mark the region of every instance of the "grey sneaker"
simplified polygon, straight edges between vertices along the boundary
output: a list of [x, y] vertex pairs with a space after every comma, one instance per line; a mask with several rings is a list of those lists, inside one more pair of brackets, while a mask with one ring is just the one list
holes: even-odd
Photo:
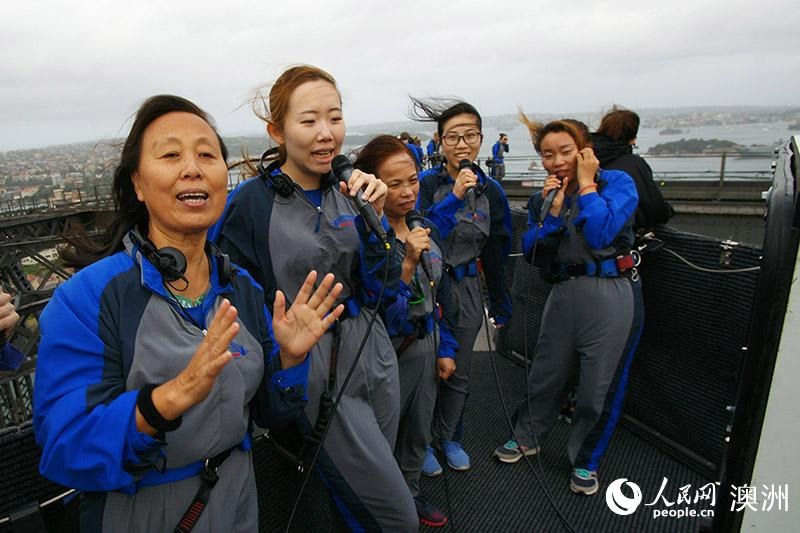
[[573, 492], [586, 495], [593, 495], [598, 491], [599, 485], [597, 477], [597, 472], [579, 468], [573, 470], [570, 482], [570, 487]]
[[536, 455], [541, 449], [539, 446], [538, 448], [523, 446], [519, 446], [512, 438], [503, 445], [495, 449], [493, 453], [496, 458], [502, 462], [507, 463], [514, 463], [522, 459], [523, 455], [528, 456]]

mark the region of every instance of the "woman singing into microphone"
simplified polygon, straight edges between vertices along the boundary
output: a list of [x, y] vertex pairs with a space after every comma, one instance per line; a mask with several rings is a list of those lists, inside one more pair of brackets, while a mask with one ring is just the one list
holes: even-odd
[[[388, 186], [384, 212], [397, 237], [395, 250], [402, 264], [401, 289], [397, 299], [385, 310], [385, 321], [397, 353], [400, 368], [401, 410], [400, 429], [395, 450], [395, 456], [413, 495], [421, 524], [431, 527], [445, 526], [447, 518], [440, 510], [419, 495], [419, 478], [428, 443], [437, 395], [437, 377], [445, 383], [456, 368], [454, 358], [458, 347], [451, 332], [457, 316], [456, 307], [451, 297], [449, 276], [443, 273], [442, 251], [437, 228], [413, 211], [420, 188], [413, 154], [402, 141], [390, 135], [381, 135], [371, 141], [359, 151], [355, 166], [364, 172], [375, 175]], [[443, 321], [436, 320], [436, 303], [443, 311]]]
[[[511, 314], [511, 300], [505, 284], [504, 264], [510, 250], [512, 230], [509, 206], [503, 190], [496, 181], [486, 176], [480, 168], [472, 163], [477, 157], [483, 137], [481, 116], [473, 106], [464, 102], [446, 104], [427, 102], [412, 98], [414, 117], [419, 120], [436, 122], [444, 159], [441, 165], [422, 173], [418, 206], [439, 229], [445, 242], [445, 268], [452, 282], [455, 301], [460, 313], [453, 333], [459, 347], [456, 372], [440, 386], [437, 413], [432, 427], [434, 447], [440, 444], [450, 468], [463, 471], [470, 467], [469, 457], [462, 447], [462, 418], [467, 397], [471, 354], [485, 313], [476, 260], [480, 259], [489, 290], [489, 313], [498, 328], [508, 322]], [[429, 476], [439, 475], [443, 470], [430, 447], [423, 468], [423, 473]]]
[[[532, 196], [528, 204], [530, 229], [523, 236], [523, 251], [529, 262], [532, 258], [554, 284], [544, 308], [540, 332], [528, 378], [530, 397], [522, 401], [516, 413], [514, 433], [520, 442], [511, 439], [493, 452], [501, 462], [513, 463], [528, 455], [537, 454], [567, 395], [572, 390], [574, 375], [578, 376], [576, 405], [567, 446], [568, 456], [574, 466], [569, 485], [574, 492], [589, 495], [598, 491], [597, 471], [619, 418], [630, 366], [643, 324], [641, 285], [636, 269], [637, 257], [630, 252], [634, 242], [633, 219], [638, 199], [633, 179], [623, 171], [603, 170], [589, 145], [588, 134], [569, 120], [555, 120], [543, 126], [522, 116], [548, 175], [542, 193]], [[545, 200], [552, 191], [556, 191], [549, 212], [541, 213]]]
[[[363, 340], [367, 343], [330, 425], [330, 430], [318, 458], [317, 468], [349, 528], [358, 531], [417, 531], [418, 523], [414, 502], [393, 454], [400, 413], [400, 393], [397, 358], [382, 320], [378, 317], [369, 331], [369, 322], [386, 278], [383, 303], [391, 302], [398, 292], [400, 268], [393, 255], [386, 259], [385, 248], [376, 235], [369, 232], [351, 197], [360, 190], [381, 218], [388, 187], [372, 175], [354, 170], [347, 184], [340, 184], [331, 174], [331, 163], [343, 145], [345, 130], [340, 93], [331, 74], [312, 66], [295, 66], [282, 73], [269, 90], [269, 94], [254, 100], [254, 110], [266, 122], [268, 134], [279, 146], [264, 153], [257, 175], [232, 192], [218, 228], [217, 242], [263, 286], [268, 304], [280, 288], [291, 302], [300, 277], [310, 264], [315, 269], [332, 272], [344, 286], [340, 299], [346, 308], [338, 323], [313, 347], [308, 377], [308, 399], [299, 429], [305, 435], [324, 430], [326, 418], [332, 416], [322, 396], [335, 399]], [[390, 245], [394, 244], [394, 234], [383, 217]], [[314, 450], [307, 447], [302, 453], [306, 461]]]

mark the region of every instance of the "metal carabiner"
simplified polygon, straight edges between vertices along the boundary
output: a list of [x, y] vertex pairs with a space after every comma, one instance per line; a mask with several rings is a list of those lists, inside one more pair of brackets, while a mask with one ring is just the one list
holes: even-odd
[[638, 282], [640, 278], [639, 275], [638, 271], [635, 267], [631, 269], [631, 278], [630, 278], [632, 282]]
[[641, 254], [636, 250], [631, 250], [630, 254], [634, 261], [634, 268], [639, 266], [641, 263]]

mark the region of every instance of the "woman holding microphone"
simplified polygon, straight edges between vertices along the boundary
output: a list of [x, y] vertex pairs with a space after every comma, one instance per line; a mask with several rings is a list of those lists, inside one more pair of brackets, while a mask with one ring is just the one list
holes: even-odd
[[[500, 185], [472, 162], [477, 158], [483, 137], [481, 116], [473, 106], [465, 102], [428, 102], [412, 98], [414, 117], [419, 120], [436, 122], [444, 159], [441, 165], [420, 174], [419, 208], [439, 229], [445, 245], [445, 269], [453, 285], [453, 295], [460, 314], [453, 333], [460, 349], [454, 375], [440, 386], [437, 412], [433, 424], [433, 445], [442, 449], [451, 469], [462, 471], [470, 467], [469, 457], [462, 447], [463, 425], [462, 419], [468, 393], [470, 363], [473, 347], [484, 318], [484, 307], [477, 262], [480, 258], [489, 293], [489, 315], [497, 328], [509, 321], [511, 313], [511, 300], [505, 284], [505, 264], [511, 245], [511, 218], [508, 202]], [[433, 451], [429, 447], [422, 473], [430, 476], [441, 475], [442, 469]]]
[[515, 415], [514, 438], [497, 448], [493, 454], [502, 462], [513, 463], [528, 455], [538, 453], [572, 385], [572, 376], [578, 375], [576, 405], [567, 446], [568, 456], [573, 465], [570, 486], [574, 492], [591, 496], [599, 490], [597, 471], [620, 415], [630, 367], [643, 325], [642, 286], [636, 269], [637, 255], [631, 249], [634, 243], [633, 217], [638, 201], [635, 185], [629, 175], [621, 171], [600, 169], [586, 133], [569, 120], [557, 120], [544, 125], [526, 120], [536, 149], [548, 174], [542, 193], [532, 196], [528, 204], [530, 229], [523, 235], [523, 251], [526, 258], [541, 267], [545, 277], [554, 283], [544, 308], [540, 332], [528, 378], [529, 397], [522, 401]]
[[[447, 524], [447, 517], [435, 506], [420, 496], [419, 481], [422, 465], [431, 436], [430, 432], [437, 396], [437, 378], [445, 383], [456, 368], [454, 360], [458, 347], [452, 335], [452, 328], [458, 314], [451, 297], [449, 277], [443, 272], [441, 244], [437, 228], [414, 211], [419, 189], [419, 181], [413, 155], [401, 140], [389, 135], [381, 135], [371, 141], [359, 151], [355, 166], [365, 172], [376, 176], [389, 187], [383, 211], [397, 238], [395, 252], [402, 266], [400, 288], [397, 300], [385, 308], [385, 322], [397, 354], [400, 372], [401, 402], [400, 430], [395, 448], [395, 456], [414, 498], [420, 522], [428, 527], [439, 527]], [[443, 320], [437, 320], [437, 307], [443, 310]]]
[[[383, 293], [383, 305], [396, 299], [401, 268], [376, 232], [386, 232], [387, 245], [394, 246], [394, 235], [385, 218], [379, 219], [383, 229], [370, 229], [352, 201], [358, 190], [381, 218], [388, 187], [373, 175], [354, 170], [345, 184], [332, 175], [331, 165], [343, 145], [345, 130], [341, 98], [333, 76], [316, 67], [304, 65], [286, 69], [254, 107], [278, 148], [266, 151], [254, 177], [231, 193], [216, 236], [220, 247], [251, 272], [264, 289], [267, 304], [280, 288], [292, 302], [299, 275], [305, 268], [328, 269], [345, 285], [339, 299], [346, 309], [335, 326], [312, 348], [308, 373], [308, 401], [297, 429], [313, 443], [300, 454], [312, 455], [318, 445], [312, 440], [329, 426], [330, 430], [320, 452], [317, 469], [348, 527], [353, 530], [382, 531], [417, 531], [418, 523], [414, 502], [393, 454], [400, 413], [400, 392], [397, 357], [380, 316], [369, 329], [371, 318]], [[355, 370], [335, 413], [331, 413], [330, 399], [337, 396], [350, 369]], [[362, 340], [365, 346], [358, 362], [353, 366]]]

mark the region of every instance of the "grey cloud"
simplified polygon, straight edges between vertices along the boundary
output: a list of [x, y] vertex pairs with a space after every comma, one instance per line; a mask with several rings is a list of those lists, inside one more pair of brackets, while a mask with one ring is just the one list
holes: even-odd
[[45, 6], [35, 3], [5, 5], [0, 37], [0, 150], [47, 143], [76, 141], [123, 133], [126, 118], [146, 96], [166, 91], [189, 97], [215, 115], [224, 134], [263, 132], [263, 127], [242, 104], [255, 86], [273, 80], [287, 65], [305, 61], [326, 68], [336, 77], [342, 90], [348, 125], [404, 119], [409, 95], [458, 95], [474, 102], [485, 115], [513, 113], [518, 103], [537, 112], [592, 111], [615, 102], [632, 106], [661, 107], [698, 104], [791, 104], [798, 101], [794, 93], [800, 68], [800, 42], [796, 38], [794, 1], [684, 0], [673, 2], [519, 1], [499, 4], [481, 0], [439, 3], [428, 1], [325, 2], [302, 0], [281, 3], [239, 0], [231, 2], [174, 1], [108, 2], [96, 0]]

